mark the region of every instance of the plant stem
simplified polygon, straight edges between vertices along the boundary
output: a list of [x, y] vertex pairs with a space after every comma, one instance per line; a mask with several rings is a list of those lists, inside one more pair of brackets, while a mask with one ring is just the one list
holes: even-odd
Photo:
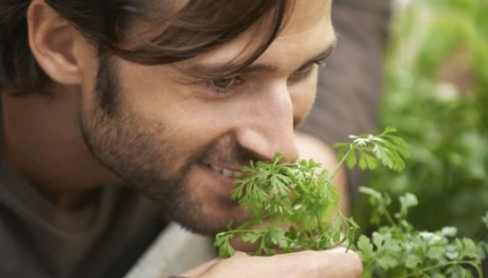
[[358, 147], [352, 143], [350, 149], [346, 152], [340, 161], [337, 166], [334, 170], [331, 175], [331, 179], [334, 180], [334, 178], [337, 174], [342, 166], [345, 162], [347, 158], [350, 154], [352, 152]]
[[[472, 266], [476, 269], [479, 276], [480, 277], [482, 278], [483, 276], [481, 271], [477, 265], [471, 261], [453, 261], [442, 264], [439, 264], [431, 267], [427, 267], [423, 269], [420, 270], [420, 274], [424, 274], [428, 271], [438, 268], [440, 268], [451, 265], [468, 264]], [[399, 278], [404, 278], [415, 277], [413, 276], [418, 274], [417, 273], [413, 273], [406, 275]]]
[[385, 206], [385, 209], [386, 213], [385, 213], [387, 221], [388, 221], [390, 225], [398, 227], [398, 225], [394, 220], [392, 216], [391, 216], [389, 212], [386, 208]]

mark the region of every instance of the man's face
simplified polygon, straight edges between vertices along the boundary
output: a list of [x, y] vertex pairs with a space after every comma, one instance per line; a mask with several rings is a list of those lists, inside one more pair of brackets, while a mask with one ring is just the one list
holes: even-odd
[[[285, 28], [265, 53], [246, 70], [230, 78], [218, 79], [201, 78], [219, 65], [228, 63], [243, 53], [249, 42], [259, 36], [259, 29], [254, 29], [219, 49], [173, 65], [150, 66], [137, 64], [115, 58], [102, 62], [98, 74], [98, 85], [95, 74], [83, 86], [83, 91], [81, 123], [85, 139], [93, 154], [106, 166], [129, 184], [141, 190], [161, 205], [170, 218], [199, 233], [214, 233], [225, 228], [229, 220], [239, 222], [247, 218], [245, 211], [229, 199], [233, 179], [241, 176], [239, 169], [250, 160], [269, 159], [277, 152], [283, 153], [288, 160], [296, 160], [298, 156], [294, 141], [294, 129], [306, 116], [311, 108], [316, 93], [317, 73], [317, 63], [333, 44], [335, 39], [330, 19], [331, 0], [298, 0]], [[104, 102], [112, 103], [115, 113], [108, 115]], [[96, 84], [98, 92], [92, 92]], [[109, 99], [110, 95], [116, 95], [115, 99]]]

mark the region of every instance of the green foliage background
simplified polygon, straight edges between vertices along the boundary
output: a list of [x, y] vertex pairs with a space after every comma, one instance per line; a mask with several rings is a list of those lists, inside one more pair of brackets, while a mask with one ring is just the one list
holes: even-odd
[[[408, 6], [396, 15], [393, 21], [392, 36], [385, 64], [387, 75], [380, 120], [382, 126], [395, 126], [410, 146], [411, 158], [405, 171], [400, 174], [383, 169], [373, 172], [366, 185], [382, 192], [388, 192], [394, 199], [408, 191], [418, 195], [419, 205], [410, 212], [409, 219], [418, 229], [435, 230], [447, 225], [457, 227], [461, 236], [475, 237], [481, 229], [480, 218], [488, 210], [488, 0], [413, 0]], [[370, 208], [362, 196], [355, 210], [355, 219], [368, 230]]]

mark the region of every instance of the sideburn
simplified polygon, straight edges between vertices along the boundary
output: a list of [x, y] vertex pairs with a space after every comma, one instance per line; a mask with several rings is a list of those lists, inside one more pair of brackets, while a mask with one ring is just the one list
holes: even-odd
[[95, 89], [96, 96], [97, 102], [100, 107], [105, 113], [107, 117], [112, 118], [117, 114], [120, 102], [120, 87], [117, 81], [116, 74], [116, 63], [111, 55], [105, 51], [101, 51], [99, 56], [98, 69], [96, 80]]

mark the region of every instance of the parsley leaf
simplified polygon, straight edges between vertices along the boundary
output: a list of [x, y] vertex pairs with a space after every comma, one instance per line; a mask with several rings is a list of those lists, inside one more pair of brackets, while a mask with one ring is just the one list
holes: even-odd
[[[437, 232], [417, 231], [407, 220], [409, 209], [419, 204], [415, 194], [407, 193], [399, 197], [399, 210], [394, 214], [389, 213], [392, 200], [388, 194], [379, 192], [362, 186], [359, 191], [368, 197], [373, 210], [371, 222], [377, 225], [383, 224], [369, 238], [362, 234], [355, 245], [355, 235], [359, 227], [352, 218], [345, 217], [338, 209], [339, 195], [333, 183], [333, 179], [342, 165], [373, 170], [382, 165], [395, 171], [402, 171], [405, 167], [405, 160], [409, 158], [408, 146], [400, 137], [396, 136], [396, 128], [388, 127], [379, 135], [368, 135], [350, 136], [352, 143], [335, 143], [340, 161], [338, 166], [331, 174], [327, 171], [319, 171], [321, 165], [311, 160], [301, 160], [291, 163], [281, 163], [282, 155], [276, 154], [271, 162], [253, 161], [242, 169], [247, 177], [233, 181], [237, 185], [231, 194], [231, 198], [250, 211], [254, 219], [235, 227], [230, 222], [228, 231], [217, 234], [214, 244], [221, 257], [229, 257], [235, 253], [229, 241], [234, 237], [240, 237], [245, 242], [257, 244], [258, 248], [250, 255], [274, 255], [278, 249], [282, 252], [294, 252], [302, 250], [325, 250], [340, 244], [346, 244], [357, 251], [365, 267], [363, 277], [473, 277], [472, 268], [481, 277], [480, 260], [488, 255], [488, 243], [479, 243], [467, 238], [455, 238], [458, 229], [448, 226]], [[488, 213], [482, 220], [488, 232]], [[265, 228], [253, 228], [266, 222]]]

